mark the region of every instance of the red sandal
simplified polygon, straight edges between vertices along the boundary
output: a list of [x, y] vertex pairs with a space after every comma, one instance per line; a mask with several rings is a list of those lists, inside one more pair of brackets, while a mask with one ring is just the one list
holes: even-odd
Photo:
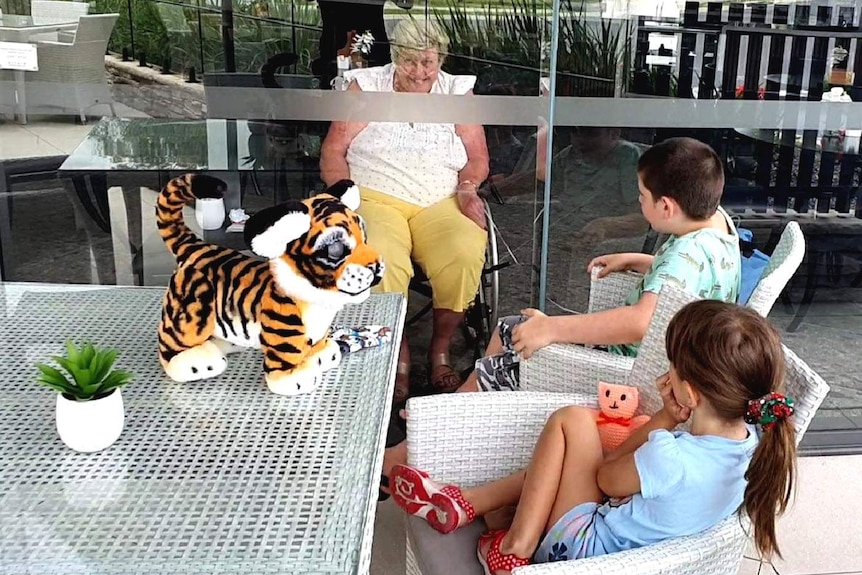
[[453, 485], [442, 486], [431, 480], [425, 472], [405, 465], [396, 465], [391, 469], [390, 484], [394, 501], [409, 514], [425, 519], [432, 528], [445, 534], [471, 522], [475, 519], [475, 509], [464, 497], [460, 489]]
[[[513, 554], [503, 555], [500, 551], [500, 545], [508, 530], [486, 531], [479, 537], [477, 549], [477, 556], [479, 561], [483, 568], [486, 575], [493, 575], [499, 571], [511, 571], [518, 567], [529, 565], [531, 561], [527, 558], [522, 558]], [[488, 545], [487, 557], [483, 557], [482, 549]]]

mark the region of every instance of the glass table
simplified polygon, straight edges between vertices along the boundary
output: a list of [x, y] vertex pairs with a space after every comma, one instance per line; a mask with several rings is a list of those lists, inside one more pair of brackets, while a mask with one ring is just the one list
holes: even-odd
[[[105, 118], [100, 120], [60, 167], [60, 174], [71, 181], [76, 195], [90, 219], [102, 231], [112, 234], [117, 283], [129, 285], [165, 285], [175, 263], [158, 235], [153, 214], [157, 192], [171, 177], [188, 172], [206, 172], [225, 180], [228, 185], [225, 201], [226, 211], [242, 207], [251, 211], [290, 199], [301, 199], [324, 187], [318, 175], [320, 139], [325, 123], [230, 120], [181, 120], [126, 118]], [[186, 221], [205, 240], [238, 249], [246, 249], [241, 233], [225, 233], [229, 219], [220, 230], [202, 231], [196, 227], [192, 211], [187, 210]]]
[[[352, 575], [368, 573], [380, 473], [405, 305], [400, 294], [372, 295], [365, 303], [344, 308], [335, 321], [348, 325], [383, 324], [393, 327], [393, 340], [389, 344], [346, 355], [339, 367], [328, 372], [315, 392], [293, 398], [269, 393], [262, 379], [262, 356], [256, 349], [230, 355], [227, 372], [216, 379], [186, 384], [172, 383], [163, 373], [156, 354], [156, 331], [164, 289], [0, 283], [0, 305], [5, 313], [0, 331], [4, 349], [0, 362], [3, 379], [0, 426], [0, 573], [87, 575], [320, 573]], [[55, 393], [35, 382], [35, 363], [62, 352], [67, 337], [121, 350], [117, 365], [134, 373], [134, 381], [122, 390], [126, 415], [125, 428], [117, 442], [104, 451], [85, 455], [68, 449], [55, 431]]]

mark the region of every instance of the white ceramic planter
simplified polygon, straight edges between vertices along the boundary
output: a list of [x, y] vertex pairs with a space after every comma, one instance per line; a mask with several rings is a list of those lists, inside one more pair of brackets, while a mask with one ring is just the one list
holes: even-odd
[[58, 392], [56, 407], [56, 415], [57, 431], [62, 441], [73, 450], [81, 452], [94, 452], [107, 448], [119, 438], [124, 426], [124, 407], [120, 390], [118, 387], [109, 395], [101, 399], [82, 402], [68, 399]]

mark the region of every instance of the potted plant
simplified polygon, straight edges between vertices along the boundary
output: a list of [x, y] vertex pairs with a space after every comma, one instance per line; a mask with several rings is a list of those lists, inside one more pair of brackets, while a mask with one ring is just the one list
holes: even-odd
[[56, 423], [59, 436], [68, 447], [79, 452], [95, 452], [106, 448], [115, 442], [123, 430], [124, 422], [124, 409], [120, 388], [131, 381], [133, 375], [123, 370], [111, 370], [119, 352], [113, 349], [97, 349], [90, 342], [78, 349], [72, 342], [66, 341], [66, 357], [53, 356], [52, 358], [66, 373], [43, 363], [35, 364], [40, 372], [37, 380], [58, 392], [56, 406]]

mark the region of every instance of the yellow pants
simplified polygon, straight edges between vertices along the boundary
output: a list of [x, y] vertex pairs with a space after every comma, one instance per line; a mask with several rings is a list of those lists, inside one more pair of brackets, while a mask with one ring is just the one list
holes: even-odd
[[365, 219], [369, 245], [381, 252], [386, 268], [382, 282], [374, 289], [381, 292], [399, 292], [407, 296], [409, 284], [413, 274], [412, 258], [429, 279], [432, 288], [434, 308], [463, 311], [475, 297], [483, 265], [487, 240], [487, 233], [461, 212], [456, 198], [451, 197], [424, 208], [366, 188], [361, 188], [361, 204], [358, 212]]

